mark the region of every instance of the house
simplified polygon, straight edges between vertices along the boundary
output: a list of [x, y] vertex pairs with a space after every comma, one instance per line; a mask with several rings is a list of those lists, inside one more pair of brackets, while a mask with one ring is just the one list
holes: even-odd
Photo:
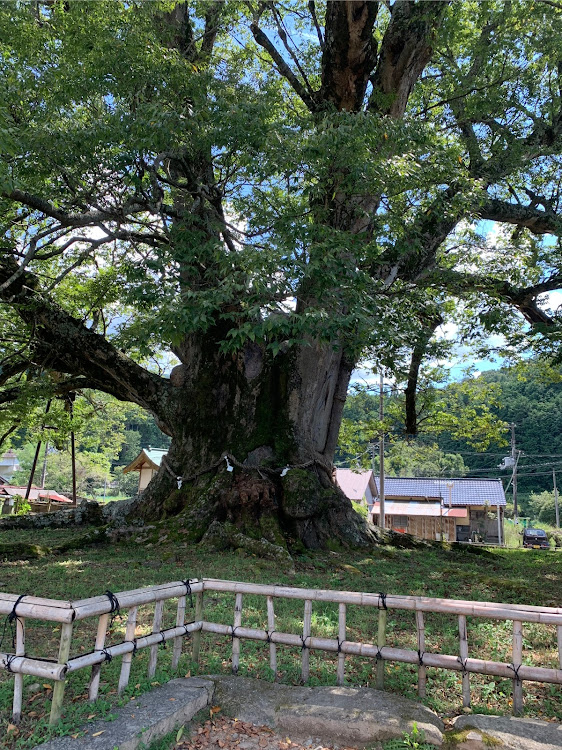
[[[29, 493], [28, 501], [31, 507], [31, 512], [47, 512], [61, 508], [68, 504], [73, 505], [73, 501], [69, 498], [52, 490], [43, 489], [32, 486]], [[13, 513], [18, 498], [24, 498], [28, 487], [3, 484], [0, 487], [0, 515], [9, 515]]]
[[10, 450], [0, 455], [0, 475], [2, 483], [9, 483], [12, 479], [13, 475], [20, 467], [20, 465], [16, 455], [13, 450]]
[[167, 449], [154, 449], [150, 448], [142, 449], [138, 456], [127, 466], [123, 469], [123, 473], [127, 473], [133, 471], [139, 471], [139, 479], [138, 492], [139, 494], [144, 491], [152, 478], [158, 471], [163, 457], [168, 453]]
[[[503, 542], [503, 524], [506, 501], [501, 479], [444, 478], [401, 478], [385, 477], [384, 484], [385, 506], [385, 527], [400, 532], [409, 533], [419, 538], [458, 541], [480, 541], [490, 543]], [[381, 504], [376, 500], [372, 509], [373, 522], [378, 525]], [[374, 477], [376, 499], [378, 497], [379, 477]]]
[[367, 506], [370, 512], [375, 501], [376, 489], [372, 470], [359, 472], [349, 469], [336, 468], [336, 483], [342, 490], [347, 497], [354, 502]]

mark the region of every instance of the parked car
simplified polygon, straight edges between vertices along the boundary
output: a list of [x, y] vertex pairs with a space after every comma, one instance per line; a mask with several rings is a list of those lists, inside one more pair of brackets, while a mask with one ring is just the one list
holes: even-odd
[[523, 533], [523, 548], [544, 549], [549, 549], [550, 547], [546, 532], [542, 529], [526, 528]]

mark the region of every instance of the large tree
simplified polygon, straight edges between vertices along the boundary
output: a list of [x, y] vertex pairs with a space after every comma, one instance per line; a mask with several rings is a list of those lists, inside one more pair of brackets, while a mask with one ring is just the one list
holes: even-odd
[[[445, 300], [461, 299], [485, 321], [527, 320], [529, 330], [556, 330], [556, 318], [541, 307], [539, 294], [562, 286], [558, 247], [562, 129], [560, 8], [557, 2], [340, 1], [240, 2], [48, 1], [0, 5], [0, 122], [1, 320], [4, 351], [1, 367], [2, 404], [91, 388], [134, 402], [153, 413], [172, 441], [168, 457], [133, 512], [145, 518], [180, 513], [195, 540], [212, 528], [239, 543], [244, 535], [280, 544], [290, 537], [314, 548], [330, 538], [367, 544], [370, 535], [333, 484], [332, 462], [351, 371], [366, 351], [388, 366], [407, 349], [419, 348]], [[512, 227], [509, 248], [482, 252], [474, 236], [485, 219]], [[177, 360], [168, 378], [152, 360], [155, 353], [164, 356], [163, 368]]]

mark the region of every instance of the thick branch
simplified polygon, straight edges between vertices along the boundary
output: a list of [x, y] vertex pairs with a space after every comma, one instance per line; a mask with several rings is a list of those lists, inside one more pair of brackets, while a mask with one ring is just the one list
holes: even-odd
[[549, 291], [562, 289], [562, 274], [556, 273], [536, 284], [525, 287], [517, 287], [505, 280], [496, 279], [486, 276], [455, 271], [451, 269], [440, 273], [436, 283], [444, 286], [450, 291], [455, 291], [461, 294], [465, 292], [480, 292], [513, 305], [531, 325], [539, 325], [552, 326], [559, 323], [538, 306], [536, 297]]
[[558, 236], [562, 236], [562, 219], [553, 209], [539, 209], [530, 205], [524, 205], [490, 198], [479, 210], [479, 216], [483, 219], [507, 223], [526, 228], [535, 234], [552, 234]]
[[393, 6], [391, 20], [383, 39], [376, 69], [372, 78], [373, 89], [369, 103], [369, 109], [398, 119], [404, 114], [409, 97], [414, 85], [431, 58], [435, 34], [450, 0], [428, 0], [424, 2], [412, 2], [412, 0], [396, 0]]
[[417, 408], [416, 409], [419, 373], [422, 363], [426, 354], [428, 345], [437, 327], [443, 323], [443, 318], [438, 311], [434, 316], [421, 321], [422, 325], [420, 331], [417, 341], [412, 351], [405, 392], [405, 429], [406, 435], [413, 436], [417, 435], [419, 423]]
[[146, 211], [146, 205], [138, 203], [131, 202], [119, 209], [103, 211], [99, 210], [92, 210], [81, 213], [70, 213], [59, 209], [49, 202], [39, 197], [18, 189], [0, 193], [0, 197], [22, 204], [47, 216], [56, 219], [63, 227], [84, 227], [101, 223], [110, 220], [125, 221], [127, 217], [137, 212]]
[[317, 107], [315, 99], [295, 74], [266, 34], [259, 28], [257, 21], [253, 21], [251, 25], [251, 29], [255, 40], [271, 57], [279, 72], [288, 82], [310, 111], [315, 111]]
[[224, 8], [224, 4], [222, 0], [210, 3], [205, 15], [205, 28], [199, 54], [199, 58], [207, 58], [211, 56], [219, 28], [219, 22], [221, 13]]
[[322, 82], [319, 99], [333, 104], [337, 110], [357, 111], [362, 107], [369, 78], [376, 64], [376, 43], [373, 37], [373, 29], [377, 16], [379, 6], [378, 2], [363, 0], [333, 0], [327, 4], [324, 43], [322, 59]]
[[[149, 372], [118, 351], [113, 345], [100, 335], [92, 331], [41, 294], [34, 276], [27, 271], [0, 295], [0, 299], [11, 304], [23, 320], [34, 327], [35, 334], [41, 342], [36, 354], [48, 356], [50, 368], [61, 372], [86, 378], [92, 387], [111, 394], [123, 400], [131, 401], [151, 411], [165, 421], [170, 417], [169, 405], [173, 397], [173, 388], [168, 380]], [[12, 275], [16, 264], [12, 258], [0, 260], [0, 284]]]

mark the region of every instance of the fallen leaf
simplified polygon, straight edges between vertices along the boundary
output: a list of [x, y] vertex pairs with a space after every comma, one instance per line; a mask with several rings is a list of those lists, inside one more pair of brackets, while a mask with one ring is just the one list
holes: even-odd
[[92, 737], [97, 737], [101, 735], [106, 731], [104, 730], [102, 730], [92, 734]]
[[219, 706], [212, 706], [210, 710], [210, 714], [211, 718], [217, 713], [221, 711], [221, 707]]
[[7, 732], [10, 733], [8, 732], [18, 733], [19, 730], [18, 729], [16, 725], [14, 724], [9, 723], [7, 727]]
[[174, 702], [176, 699], [175, 698], [171, 698], [168, 700]]
[[43, 684], [42, 686], [44, 689], [49, 691], [53, 689], [51, 684]]

